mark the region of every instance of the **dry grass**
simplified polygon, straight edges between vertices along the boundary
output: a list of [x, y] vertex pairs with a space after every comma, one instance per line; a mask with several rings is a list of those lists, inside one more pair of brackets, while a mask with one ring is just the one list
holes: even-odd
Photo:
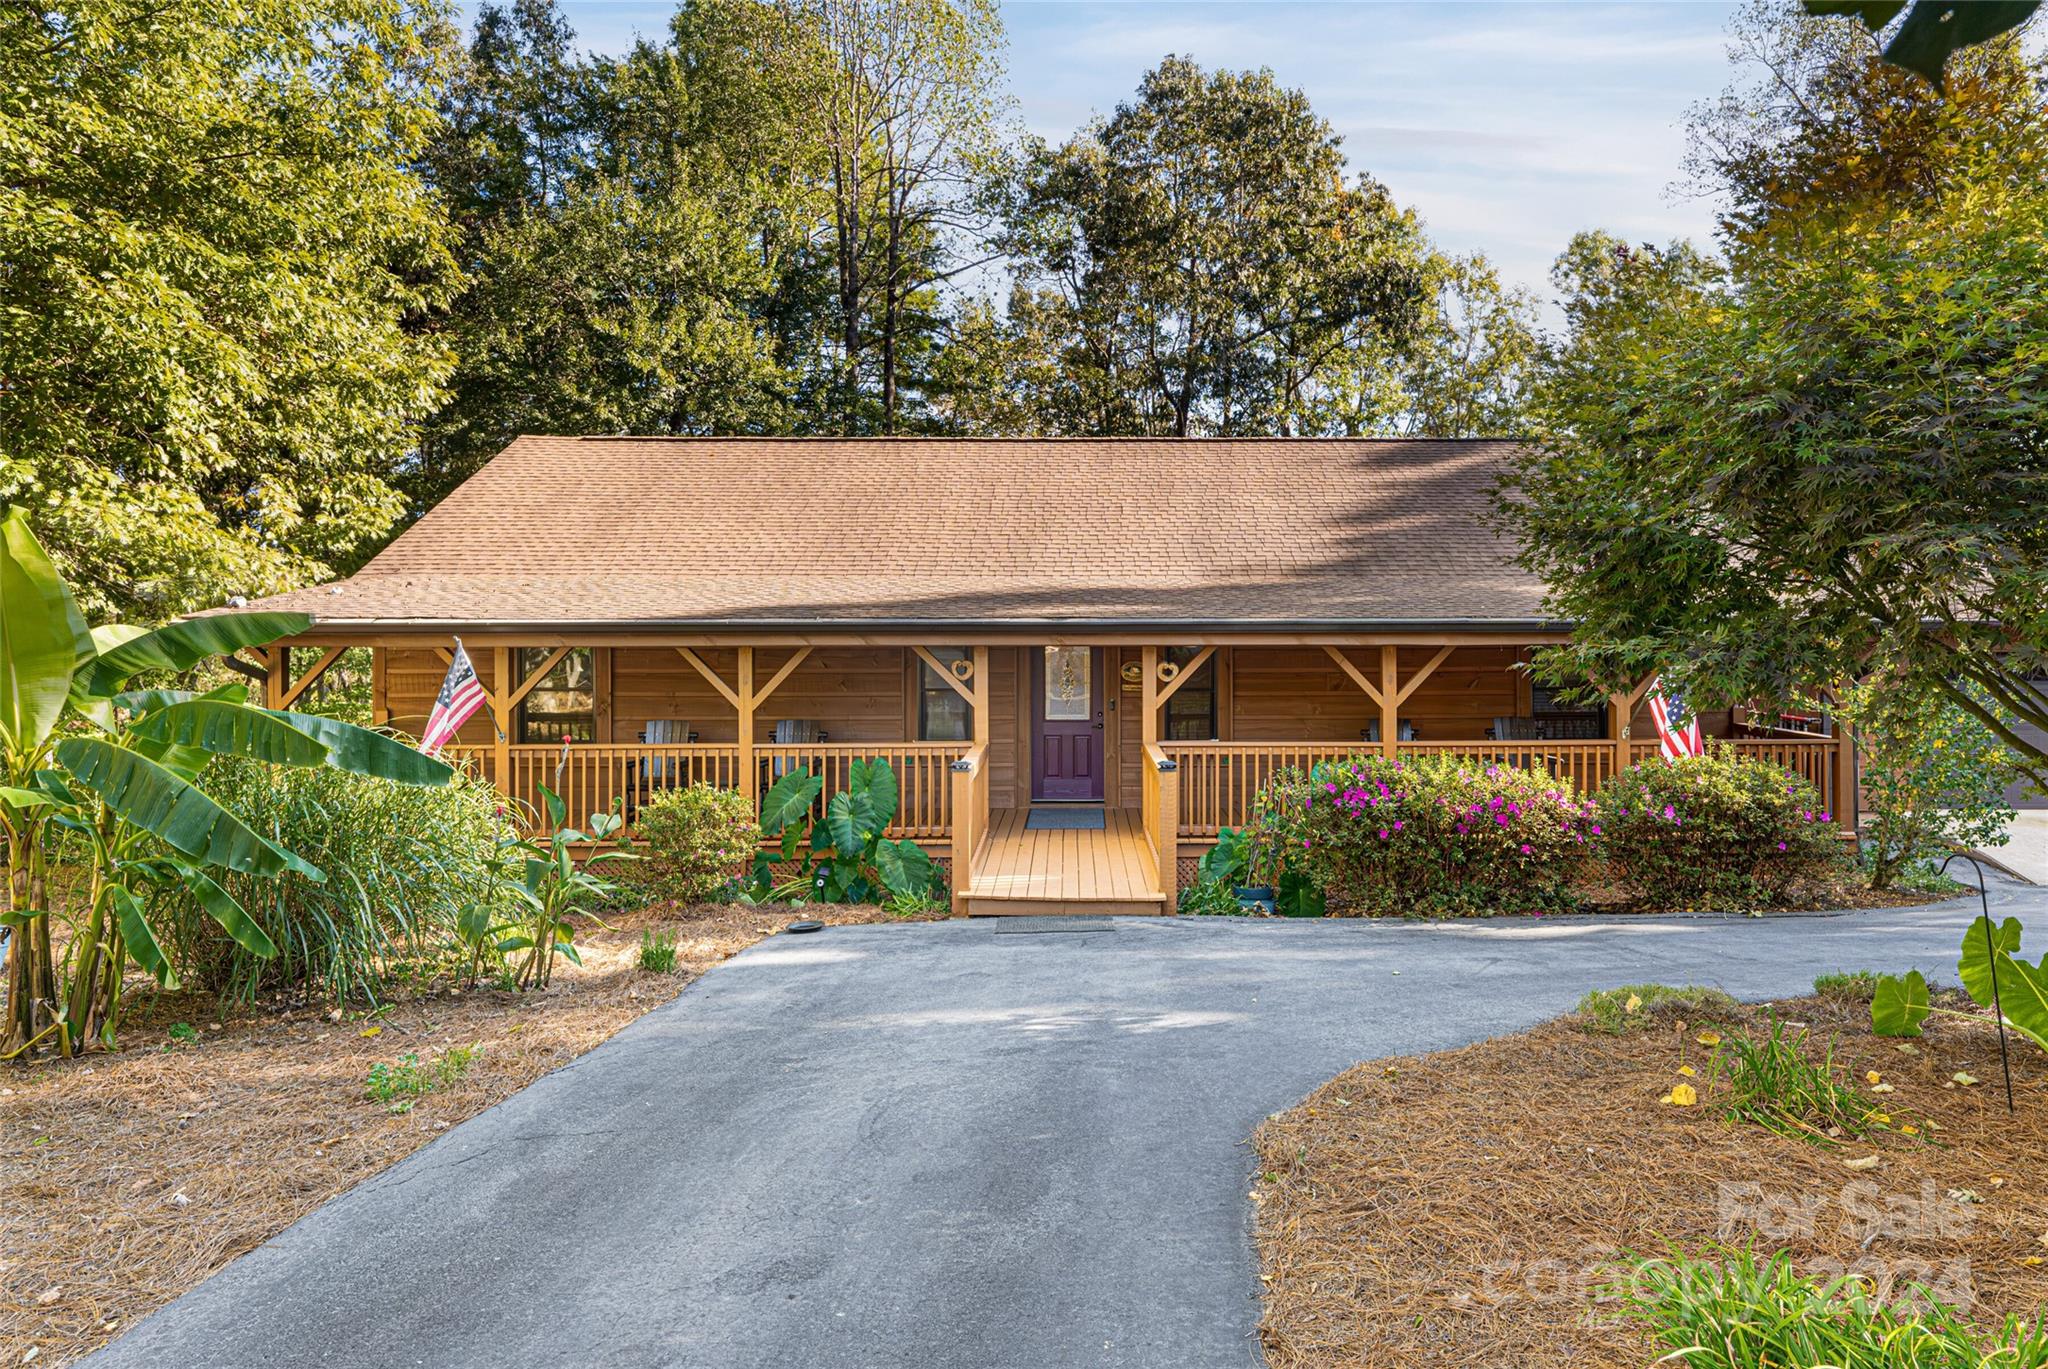
[[[1624, 1246], [1648, 1253], [1715, 1240], [1786, 1249], [1810, 1272], [1853, 1268], [1969, 1288], [1984, 1323], [2048, 1303], [2048, 1059], [2020, 1040], [2014, 1055], [2018, 1117], [2007, 1116], [1990, 1025], [1940, 1020], [1912, 1052], [1870, 1034], [1864, 1005], [1808, 998], [1779, 1006], [1786, 1019], [1811, 1024], [1815, 1048], [1838, 1034], [1838, 1058], [1859, 1082], [1874, 1069], [1895, 1089], [1876, 1098], [1898, 1123], [1931, 1120], [1926, 1141], [1895, 1134], [1833, 1150], [1725, 1121], [1706, 1087], [1696, 1108], [1660, 1104], [1688, 1060], [1707, 1078], [1697, 1033], [1709, 1024], [1666, 1016], [1650, 1031], [1618, 1036], [1589, 1034], [1571, 1019], [1452, 1052], [1357, 1066], [1258, 1131], [1257, 1234], [1266, 1296], [1262, 1338], [1273, 1369], [1503, 1365], [1642, 1366], [1654, 1357], [1640, 1332], [1591, 1316], [1602, 1261]], [[1766, 1031], [1756, 1012], [1741, 1009], [1735, 1023]], [[1944, 1086], [1960, 1070], [1982, 1080], [1977, 1086]], [[1871, 1235], [1874, 1213], [1890, 1213], [1891, 1227]], [[1791, 1196], [1767, 1212], [1756, 1193]], [[1950, 1199], [1952, 1189], [1981, 1196], [1981, 1203]], [[1848, 1164], [1875, 1154], [1873, 1169]]]
[[[54, 1365], [84, 1354], [323, 1203], [394, 1163], [438, 1134], [601, 1043], [634, 1019], [678, 994], [697, 974], [802, 916], [838, 924], [886, 918], [872, 907], [787, 909], [705, 905], [685, 910], [653, 910], [578, 937], [585, 965], [558, 964], [552, 989], [523, 997], [496, 989], [426, 992], [373, 1017], [321, 1008], [224, 1011], [204, 994], [161, 994], [137, 1002], [117, 1053], [0, 1070], [0, 1363]], [[412, 1052], [427, 1063], [452, 1046], [481, 1048], [465, 1075], [398, 1115], [365, 1095], [370, 1066]], [[678, 935], [677, 970], [660, 976], [637, 969], [640, 934], [651, 926]], [[173, 1041], [174, 1023], [197, 1029], [195, 1043]]]

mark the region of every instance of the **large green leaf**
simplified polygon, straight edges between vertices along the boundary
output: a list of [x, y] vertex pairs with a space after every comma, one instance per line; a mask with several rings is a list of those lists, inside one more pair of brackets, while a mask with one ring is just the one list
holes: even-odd
[[269, 959], [279, 954], [276, 945], [234, 897], [202, 871], [182, 868], [179, 873], [182, 883], [204, 910], [242, 947], [260, 958]]
[[424, 754], [388, 735], [338, 720], [303, 713], [267, 711], [271, 715], [324, 745], [328, 764], [336, 769], [405, 784], [429, 787], [445, 785], [453, 779], [455, 771], [447, 764]]
[[83, 690], [92, 695], [110, 695], [120, 690], [136, 674], [151, 670], [184, 671], [210, 656], [224, 656], [246, 647], [265, 645], [306, 630], [312, 623], [310, 616], [302, 613], [258, 612], [213, 615], [174, 623], [143, 633], [102, 652], [80, 677]]
[[307, 732], [291, 725], [281, 714], [222, 700], [189, 699], [157, 708], [132, 725], [130, 732], [140, 737], [177, 746], [193, 747], [210, 754], [240, 756], [273, 764], [311, 768], [329, 763], [330, 748]]
[[1929, 992], [1923, 975], [1916, 969], [1904, 976], [1882, 975], [1877, 982], [1872, 1003], [1872, 1022], [1875, 1035], [1891, 1037], [1917, 1037], [1922, 1035], [1922, 1025], [1930, 1013]]
[[[2020, 26], [2038, 9], [2039, 0], [1916, 0], [1882, 55], [1889, 62], [1922, 75], [1938, 88], [1942, 87], [1946, 61], [1956, 50], [1988, 40]], [[1818, 15], [1847, 15], [1859, 18], [1874, 36], [1907, 8], [1905, 0], [1805, 0], [1806, 12]]]
[[761, 825], [764, 833], [772, 835], [803, 821], [824, 787], [824, 781], [800, 767], [784, 775], [775, 782], [764, 797], [761, 806]]
[[55, 755], [78, 783], [95, 791], [120, 818], [161, 838], [174, 849], [201, 862], [268, 877], [291, 871], [320, 882], [325, 875], [302, 859], [267, 840], [188, 781], [147, 757], [97, 738], [79, 737], [59, 742]]
[[2048, 957], [2039, 965], [2018, 959], [2023, 925], [2013, 917], [1993, 929], [1987, 946], [1988, 919], [1981, 917], [1973, 921], [1964, 936], [1958, 971], [1965, 989], [1980, 1007], [1994, 1007], [1993, 972], [1995, 968], [1995, 1000], [2009, 1025], [2048, 1050]]
[[884, 840], [876, 847], [875, 866], [888, 890], [894, 895], [931, 894], [937, 883], [937, 869], [927, 853], [914, 842], [906, 840], [892, 841]]
[[892, 822], [898, 811], [900, 799], [899, 784], [887, 760], [866, 760], [856, 759], [849, 768], [849, 791], [855, 796], [857, 811], [872, 833], [879, 833]]
[[110, 890], [118, 923], [129, 955], [145, 970], [154, 976], [163, 987], [173, 989], [178, 988], [178, 981], [169, 960], [158, 943], [146, 918], [142, 905], [128, 889], [117, 885]]
[[1307, 876], [1298, 870], [1282, 870], [1276, 889], [1276, 912], [1285, 917], [1324, 917], [1327, 913], [1327, 900], [1324, 891]]
[[871, 833], [857, 812], [856, 800], [850, 791], [842, 791], [832, 795], [827, 802], [823, 821], [813, 833], [813, 845], [816, 850], [821, 836], [836, 854], [857, 857], [864, 851]]
[[65, 705], [78, 661], [90, 652], [90, 636], [68, 587], [28, 525], [26, 511], [13, 506], [0, 516], [0, 750], [27, 752], [36, 749], [55, 727]]

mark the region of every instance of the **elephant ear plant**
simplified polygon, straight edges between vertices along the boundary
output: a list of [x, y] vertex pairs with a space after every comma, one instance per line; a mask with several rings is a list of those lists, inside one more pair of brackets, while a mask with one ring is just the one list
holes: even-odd
[[824, 781], [800, 767], [776, 780], [762, 800], [761, 822], [764, 840], [779, 841], [781, 861], [799, 865], [794, 876], [775, 883], [768, 854], [759, 853], [745, 894], [754, 901], [878, 902], [888, 896], [937, 895], [944, 891], [939, 869], [914, 841], [888, 839], [884, 834], [897, 813], [901, 794], [893, 770], [885, 760], [854, 760], [848, 770], [848, 788], [829, 798], [821, 821], [812, 822], [811, 810], [824, 787]]
[[[186, 672], [206, 658], [276, 641], [309, 627], [307, 615], [282, 613], [223, 614], [144, 631], [125, 626], [87, 630], [72, 594], [18, 507], [0, 516], [0, 840], [6, 848], [6, 899], [0, 910], [8, 990], [0, 1059], [48, 1048], [66, 1056], [115, 1043], [126, 967], [131, 960], [168, 988], [177, 978], [146, 913], [151, 892], [178, 885], [237, 942], [259, 958], [277, 954], [270, 938], [208, 871], [275, 877], [289, 871], [319, 882], [323, 873], [260, 833], [207, 795], [200, 780], [212, 756], [235, 756], [276, 766], [325, 766], [409, 784], [441, 785], [453, 778], [451, 769], [386, 736], [338, 721], [255, 706], [239, 684], [202, 692], [134, 687], [138, 675]], [[52, 863], [60, 845], [81, 878], [82, 894], [53, 903]], [[52, 937], [52, 919], [66, 924], [68, 937]]]

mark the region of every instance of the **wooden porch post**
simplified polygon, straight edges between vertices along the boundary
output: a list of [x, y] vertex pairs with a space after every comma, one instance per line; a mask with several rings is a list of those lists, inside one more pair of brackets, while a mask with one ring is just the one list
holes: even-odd
[[1628, 695], [1621, 693], [1610, 694], [1608, 706], [1610, 738], [1612, 742], [1612, 774], [1617, 776], [1628, 767], [1630, 750], [1629, 735], [1632, 711]]
[[755, 761], [755, 710], [757, 702], [754, 687], [754, 647], [741, 645], [738, 649], [737, 700], [737, 757], [739, 789], [758, 813], [758, 779]]
[[987, 646], [979, 645], [972, 648], [973, 675], [971, 704], [973, 720], [973, 745], [986, 748], [991, 735], [990, 692], [988, 687], [989, 653]]
[[1381, 678], [1379, 696], [1381, 723], [1381, 744], [1383, 756], [1392, 760], [1397, 754], [1399, 694], [1398, 683], [1398, 649], [1392, 645], [1384, 645], [1380, 648]]
[[1159, 742], [1158, 697], [1158, 681], [1159, 647], [1148, 645], [1141, 648], [1141, 744], [1148, 747]]
[[1837, 715], [1835, 719], [1835, 780], [1834, 819], [1840, 833], [1846, 837], [1856, 830], [1859, 817], [1853, 729], [1847, 719]]
[[1180, 780], [1176, 764], [1155, 746], [1147, 748], [1147, 765], [1157, 767], [1158, 886], [1164, 898], [1162, 911], [1170, 915], [1177, 911], [1177, 890], [1180, 811]]
[[282, 699], [289, 684], [289, 646], [282, 644], [256, 649], [266, 668], [262, 689], [264, 707], [278, 710], [283, 707]]
[[511, 649], [503, 646], [492, 647], [492, 677], [489, 704], [495, 727], [493, 779], [500, 791], [508, 796], [512, 794], [509, 747], [512, 680]]

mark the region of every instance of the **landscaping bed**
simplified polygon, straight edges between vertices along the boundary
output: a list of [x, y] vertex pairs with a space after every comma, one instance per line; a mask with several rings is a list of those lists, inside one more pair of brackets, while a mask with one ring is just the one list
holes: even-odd
[[[1816, 1060], [1834, 1037], [1836, 1074], [1867, 1089], [1866, 1070], [1878, 1073], [1889, 1126], [1860, 1141], [1845, 1136], [1823, 1144], [1724, 1119], [1725, 1098], [1699, 1035], [1763, 1037], [1771, 1028], [1764, 1008], [1641, 1007], [1618, 1033], [1592, 1029], [1577, 1017], [1450, 1052], [1360, 1064], [1262, 1127], [1255, 1137], [1260, 1175], [1253, 1188], [1265, 1310], [1261, 1340], [1274, 1369], [1318, 1369], [1322, 1366], [1645, 1365], [1667, 1351], [1598, 1296], [1617, 1250], [1664, 1255], [1669, 1241], [1696, 1253], [1709, 1241], [1789, 1252], [1803, 1274], [1862, 1270], [1896, 1293], [1914, 1279], [1969, 1299], [1972, 1319], [1993, 1327], [2007, 1314], [2037, 1315], [2048, 1295], [2048, 1061], [2024, 1039], [2012, 1041], [2017, 1115], [2006, 1114], [1995, 1032], [1987, 1022], [1942, 1018], [1912, 1043], [1874, 1037], [1866, 1001], [1815, 997], [1776, 1005], [1781, 1020], [1810, 1028], [1809, 1053]], [[1695, 1105], [1671, 1103], [1681, 1064], [1694, 1068]]]
[[[0, 1070], [0, 1131], [9, 1141], [0, 1164], [0, 1364], [60, 1364], [90, 1351], [322, 1204], [391, 1165], [442, 1132], [598, 1045], [631, 1021], [674, 997], [701, 972], [801, 917], [837, 924], [896, 919], [862, 906], [757, 907], [708, 904], [636, 914], [577, 937], [583, 966], [562, 963], [547, 991], [520, 994], [492, 987], [454, 992], [445, 983], [401, 999], [382, 1011], [309, 1005], [225, 1009], [208, 994], [163, 992], [139, 998], [122, 1029], [123, 1050]], [[648, 931], [675, 935], [675, 969], [661, 974], [638, 968], [643, 934]]]

